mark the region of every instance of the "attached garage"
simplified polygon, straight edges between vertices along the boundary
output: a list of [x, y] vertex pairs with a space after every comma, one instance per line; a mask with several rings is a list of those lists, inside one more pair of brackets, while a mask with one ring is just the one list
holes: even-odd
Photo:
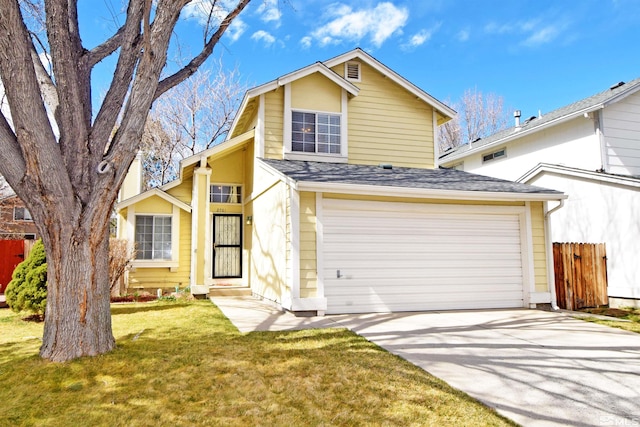
[[319, 248], [322, 252], [322, 273], [328, 313], [351, 313], [525, 307], [523, 264], [526, 260], [523, 231], [524, 207], [377, 202], [331, 199], [323, 199]]

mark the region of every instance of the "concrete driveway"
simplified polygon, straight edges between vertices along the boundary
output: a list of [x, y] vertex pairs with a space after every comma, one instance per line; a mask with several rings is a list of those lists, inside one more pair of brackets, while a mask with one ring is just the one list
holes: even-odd
[[524, 309], [352, 315], [338, 315], [310, 318], [298, 318], [288, 313], [283, 313], [265, 303], [247, 297], [231, 299], [227, 297], [213, 300], [242, 332], [254, 330], [284, 330], [317, 327], [345, 327], [413, 363], [486, 404], [505, 416], [525, 426], [640, 426], [640, 335], [577, 320], [566, 314]]

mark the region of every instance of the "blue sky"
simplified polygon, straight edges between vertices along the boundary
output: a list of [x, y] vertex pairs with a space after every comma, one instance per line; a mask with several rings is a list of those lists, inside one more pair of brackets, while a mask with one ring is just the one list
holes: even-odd
[[[231, 68], [237, 67], [251, 87], [315, 62], [329, 59], [358, 46], [433, 96], [443, 101], [457, 101], [467, 88], [503, 96], [506, 110], [521, 109], [524, 117], [547, 112], [605, 89], [615, 83], [640, 77], [640, 0], [601, 0], [557, 1], [539, 0], [535, 2], [472, 0], [357, 1], [287, 0], [253, 0], [217, 46], [214, 57], [222, 56], [225, 65]], [[120, 4], [114, 0], [81, 1], [83, 20], [83, 39], [90, 47], [115, 27], [114, 20], [117, 10], [112, 6], [103, 10], [102, 5]], [[202, 33], [198, 26], [199, 14], [197, 5], [194, 3], [183, 15], [181, 46], [195, 53], [201, 44]]]

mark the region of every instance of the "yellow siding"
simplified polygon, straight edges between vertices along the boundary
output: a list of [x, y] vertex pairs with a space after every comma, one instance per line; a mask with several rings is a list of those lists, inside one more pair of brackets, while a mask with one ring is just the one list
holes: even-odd
[[300, 294], [301, 298], [309, 298], [317, 296], [317, 272], [316, 233], [316, 194], [311, 192], [302, 192], [300, 195]]
[[[211, 184], [226, 184], [243, 185], [242, 192], [243, 190], [242, 199], [246, 198], [247, 194], [247, 189], [244, 185], [245, 171], [246, 159], [246, 150], [240, 149], [229, 154], [212, 162], [210, 160], [209, 164], [212, 169]], [[242, 213], [242, 204], [225, 204], [211, 203], [210, 213], [234, 213], [238, 214]], [[209, 200], [207, 196], [206, 200]]]
[[117, 218], [118, 224], [117, 235], [116, 237], [120, 239], [127, 239], [127, 228], [126, 224], [128, 212], [128, 208], [124, 208], [117, 212]]
[[187, 204], [191, 205], [192, 194], [193, 178], [193, 174], [187, 179], [183, 180], [179, 185], [168, 190], [167, 189], [167, 193], [171, 195], [177, 199]]
[[184, 289], [189, 286], [190, 269], [191, 225], [191, 217], [190, 213], [180, 210], [179, 265], [176, 272], [171, 272], [169, 268], [136, 268], [129, 273], [129, 287], [128, 291], [131, 293], [140, 290], [153, 292], [160, 287], [166, 290], [175, 290], [176, 285], [182, 289]]
[[281, 182], [277, 182], [275, 178], [257, 168], [255, 179], [260, 185], [259, 193], [253, 201], [252, 207], [253, 221], [251, 232], [250, 264], [251, 286], [253, 292], [273, 301], [281, 303], [283, 294], [286, 288], [286, 282], [287, 220], [287, 186]]
[[546, 251], [546, 242], [544, 224], [544, 211], [542, 202], [531, 202], [531, 212], [532, 234], [534, 257], [534, 267], [536, 290], [538, 292], [548, 292], [549, 290], [547, 274]]
[[153, 196], [139, 202], [135, 204], [135, 208], [136, 214], [172, 214], [173, 210], [173, 205], [169, 202], [157, 196]]
[[291, 105], [293, 109], [300, 109], [329, 112], [341, 112], [341, 97], [342, 91], [340, 87], [319, 73], [315, 73], [304, 78], [291, 83]]
[[210, 167], [212, 168], [211, 183], [228, 183], [243, 184], [244, 156], [245, 151], [241, 149], [231, 153], [228, 155], [209, 162]]
[[[394, 83], [366, 64], [361, 64], [361, 73], [362, 81], [357, 83], [361, 94], [350, 99], [348, 105], [348, 141], [349, 163], [360, 164], [369, 164], [390, 163], [396, 166], [427, 168], [435, 168], [433, 125], [433, 109]], [[344, 64], [334, 67], [334, 71], [340, 74], [344, 73]]]
[[265, 94], [265, 158], [278, 159], [282, 159], [283, 155], [283, 118], [284, 100], [283, 96], [284, 92], [282, 89]]

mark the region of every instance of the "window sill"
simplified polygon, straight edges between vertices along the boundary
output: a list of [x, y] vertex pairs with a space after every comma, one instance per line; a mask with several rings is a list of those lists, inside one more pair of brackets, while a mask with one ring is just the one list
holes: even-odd
[[320, 162], [341, 163], [348, 163], [348, 157], [338, 154], [307, 153], [287, 152], [283, 155], [285, 160], [310, 161]]
[[176, 272], [179, 264], [178, 261], [156, 260], [157, 261], [151, 260], [133, 260], [132, 263], [132, 271], [134, 271], [138, 268], [169, 268], [171, 272]]

